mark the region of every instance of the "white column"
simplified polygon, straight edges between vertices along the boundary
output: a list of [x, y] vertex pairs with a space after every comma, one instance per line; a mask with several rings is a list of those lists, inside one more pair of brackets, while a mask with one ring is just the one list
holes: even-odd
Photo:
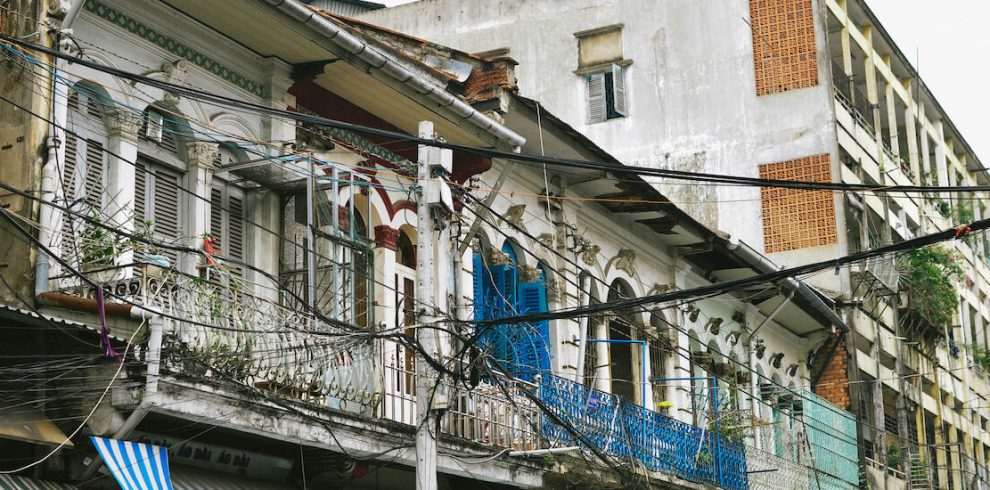
[[[937, 181], [938, 185], [943, 186], [949, 185], [949, 177], [946, 158], [944, 130], [942, 121], [936, 121], [935, 126], [937, 134], [937, 138], [935, 150], [935, 161], [937, 176]], [[941, 193], [942, 199], [947, 199], [949, 193]]]
[[396, 328], [396, 306], [395, 297], [397, 293], [393, 288], [400, 289], [402, 285], [396, 285], [396, 246], [400, 231], [387, 225], [381, 225], [374, 228], [375, 243], [374, 256], [374, 276], [375, 282], [373, 286], [374, 310], [374, 317], [379, 323], [383, 323], [386, 328]]
[[[105, 180], [104, 196], [105, 212], [108, 224], [126, 233], [134, 233], [135, 186], [136, 176], [135, 164], [137, 157], [137, 134], [142, 122], [141, 118], [122, 112], [114, 112], [105, 118], [108, 131], [108, 164]], [[129, 248], [119, 254], [115, 259], [115, 265], [126, 265], [134, 262], [134, 250]], [[133, 272], [132, 268], [126, 268], [123, 272], [123, 277], [131, 277]]]
[[[292, 66], [275, 58], [267, 58], [261, 62], [267, 81], [265, 89], [266, 94], [264, 103], [270, 107], [282, 110], [295, 105], [295, 97], [287, 92], [293, 82], [291, 78]], [[285, 118], [275, 117], [268, 117], [263, 120], [262, 139], [267, 141], [284, 142], [291, 142], [295, 140], [296, 134], [296, 126], [295, 122]]]
[[[266, 189], [260, 189], [246, 193], [246, 201], [247, 217], [250, 222], [245, 224], [245, 250], [244, 261], [276, 277], [279, 275], [279, 236], [259, 227], [279, 233], [281, 226], [281, 212], [279, 194]], [[278, 286], [262, 274], [251, 269], [245, 269], [248, 287], [256, 296], [272, 302], [278, 302]], [[209, 208], [205, 216], [209, 216]]]
[[[195, 142], [186, 144], [187, 156], [187, 172], [184, 179], [183, 186], [191, 192], [183, 192], [183, 225], [186, 236], [190, 237], [188, 245], [197, 249], [203, 249], [203, 238], [205, 234], [210, 232], [211, 194], [214, 163], [219, 154], [218, 145], [214, 143], [200, 142]], [[188, 274], [197, 275], [200, 262], [196, 257], [186, 255], [179, 259], [179, 269]]]

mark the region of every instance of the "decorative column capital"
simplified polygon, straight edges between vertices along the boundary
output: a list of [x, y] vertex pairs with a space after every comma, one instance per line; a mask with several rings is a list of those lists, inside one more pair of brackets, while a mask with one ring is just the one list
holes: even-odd
[[137, 142], [138, 134], [143, 124], [143, 117], [116, 110], [108, 112], [104, 119], [107, 130], [110, 137], [118, 137]]
[[219, 147], [217, 143], [213, 143], [197, 141], [195, 142], [190, 142], [186, 144], [187, 164], [191, 167], [196, 167], [211, 171], [215, 169], [215, 163], [219, 156]]
[[379, 248], [385, 248], [394, 251], [397, 249], [397, 241], [401, 231], [388, 225], [379, 225], [374, 228], [375, 240], [375, 246]]

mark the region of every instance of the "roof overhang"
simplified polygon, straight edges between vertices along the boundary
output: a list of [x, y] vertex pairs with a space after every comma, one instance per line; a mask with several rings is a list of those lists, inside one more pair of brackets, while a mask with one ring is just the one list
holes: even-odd
[[[656, 241], [674, 249], [686, 261], [694, 265], [718, 282], [747, 278], [779, 270], [770, 260], [745, 244], [733, 241], [730, 236], [707, 227], [670, 202], [656, 187], [634, 172], [591, 170], [567, 168], [568, 188], [584, 195], [606, 200], [598, 202], [610, 213], [623, 217], [644, 228], [645, 233], [653, 232]], [[762, 284], [740, 293], [765, 316], [769, 316], [781, 303], [786, 303], [775, 316], [777, 323], [796, 336], [804, 338], [833, 327], [846, 332], [848, 328], [831, 310], [826, 298], [802, 282], [790, 278], [776, 284]], [[621, 163], [569, 125], [537, 106], [537, 102], [520, 96], [514, 96], [505, 122], [531, 142], [523, 148], [523, 153], [538, 154], [542, 151], [555, 157]]]
[[169, 5], [263, 57], [275, 57], [295, 66], [326, 62], [325, 76], [320, 84], [413, 136], [418, 133], [418, 122], [426, 120], [434, 122], [436, 132], [450, 142], [475, 146], [498, 146], [509, 148], [524, 143], [521, 137], [445, 91], [444, 87], [424, 76], [417, 75], [415, 70], [366, 42], [329, 16], [325, 16], [294, 0], [230, 0], [223, 2], [204, 2], [200, 0], [163, 0]]

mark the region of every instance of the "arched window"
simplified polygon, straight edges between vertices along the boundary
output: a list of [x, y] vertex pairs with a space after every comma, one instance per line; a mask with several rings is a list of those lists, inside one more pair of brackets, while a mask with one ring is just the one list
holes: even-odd
[[[474, 311], [476, 320], [494, 319], [547, 311], [546, 275], [541, 266], [531, 269], [521, 267], [517, 254], [511, 243], [507, 242], [500, 251], [487, 254], [477, 246], [473, 257], [474, 273]], [[489, 353], [503, 370], [522, 379], [532, 380], [536, 374], [549, 373], [549, 334], [547, 321], [487, 326], [480, 340], [481, 347]]]
[[[639, 345], [628, 342], [633, 339], [634, 320], [630, 312], [618, 311], [609, 320], [609, 342], [608, 346], [611, 386], [611, 393], [620, 396], [632, 403], [636, 403], [637, 388], [641, 371], [635, 363], [636, 357], [633, 353], [633, 348], [639, 348]], [[608, 297], [608, 302], [634, 297], [628, 285], [620, 280], [615, 280], [610, 287]]]
[[666, 386], [664, 381], [655, 381], [666, 377], [665, 364], [669, 355], [670, 344], [668, 338], [669, 327], [661, 312], [652, 312], [650, 316], [651, 335], [649, 339], [650, 371], [650, 384], [652, 391], [654, 408], [667, 399]]

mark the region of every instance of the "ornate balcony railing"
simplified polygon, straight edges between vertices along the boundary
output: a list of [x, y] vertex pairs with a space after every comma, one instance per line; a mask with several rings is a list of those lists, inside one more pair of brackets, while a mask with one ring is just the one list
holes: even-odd
[[747, 463], [749, 486], [751, 490], [855, 490], [859, 486], [835, 477], [822, 471], [817, 471], [809, 465], [793, 462], [770, 453], [748, 446], [745, 451]]
[[[443, 433], [484, 445], [521, 450], [533, 449], [546, 445], [539, 442], [539, 411], [535, 404], [524, 392], [535, 393], [537, 387], [523, 381], [501, 377], [497, 380], [489, 379], [470, 390], [458, 383], [446, 383], [448, 398], [448, 411], [441, 421], [441, 429]], [[417, 423], [416, 415], [415, 366], [402, 347], [386, 341], [382, 347], [382, 367], [385, 383], [384, 395], [379, 408], [378, 416], [413, 426]]]
[[[708, 431], [626, 402], [614, 395], [590, 389], [580, 384], [548, 374], [540, 379], [539, 396], [555, 414], [582, 434], [601, 451], [618, 458], [629, 460], [649, 470], [670, 474], [686, 480], [705, 483], [732, 490], [744, 490], [748, 488], [746, 455], [741, 444], [725, 440]], [[544, 417], [542, 425], [543, 435], [556, 445], [585, 446], [583, 442], [573, 438], [569, 432], [548, 417]]]
[[[373, 342], [348, 333], [309, 314], [246, 293], [238, 281], [210, 281], [172, 271], [145, 267], [136, 278], [106, 280], [103, 284], [113, 295], [163, 315], [166, 336], [163, 351], [165, 369], [233, 380], [321, 406], [372, 415], [382, 397], [381, 374], [377, 367]], [[64, 288], [61, 292], [91, 298], [94, 292], [88, 285]]]

